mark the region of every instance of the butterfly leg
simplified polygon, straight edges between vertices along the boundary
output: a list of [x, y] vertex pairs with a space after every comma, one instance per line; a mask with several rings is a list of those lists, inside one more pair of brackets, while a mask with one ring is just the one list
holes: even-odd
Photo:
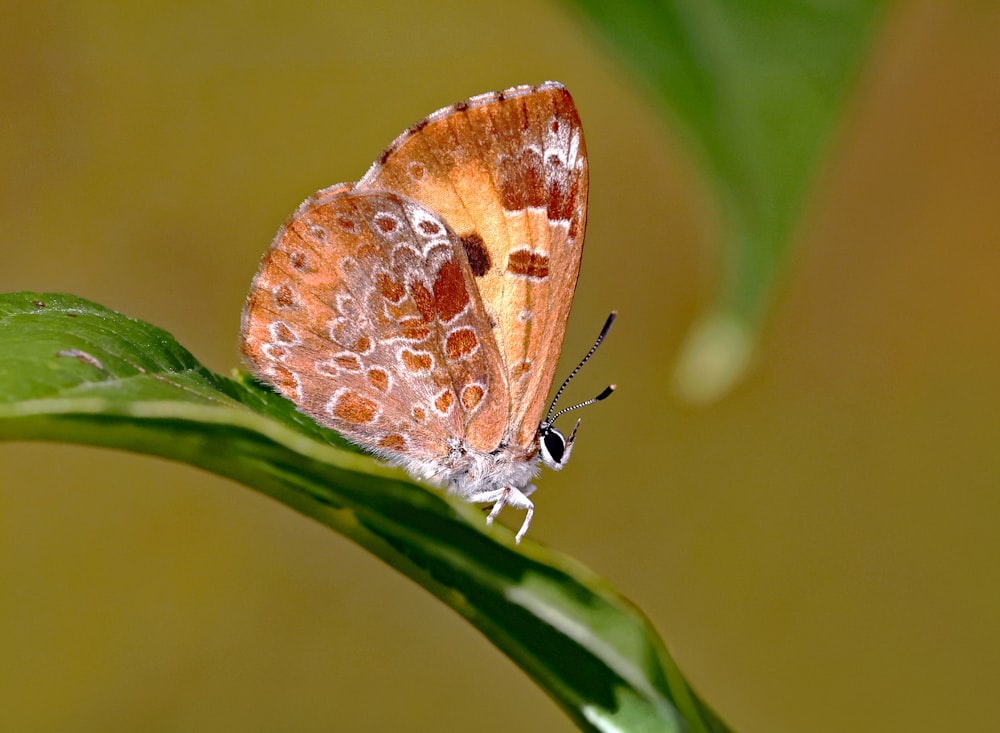
[[507, 502], [509, 493], [509, 489], [503, 489], [501, 494], [494, 504], [486, 520], [487, 525], [491, 525], [496, 517], [498, 516]]
[[490, 503], [494, 504], [491, 511], [486, 520], [487, 525], [491, 524], [507, 502], [507, 498], [509, 493], [509, 489], [487, 489], [461, 495], [465, 500], [471, 503], [482, 504], [486, 504]]
[[514, 540], [519, 543], [526, 533], [530, 525], [533, 516], [534, 508], [533, 502], [527, 497], [535, 488], [532, 484], [523, 491], [510, 487], [498, 490], [490, 490], [468, 495], [463, 498], [473, 503], [494, 503], [492, 508], [486, 520], [487, 525], [491, 525], [505, 506], [510, 506], [527, 511], [525, 518]]
[[[533, 517], [534, 507], [533, 502], [527, 497], [526, 493], [514, 488], [505, 489], [506, 493], [502, 500], [504, 504], [526, 511], [525, 517], [520, 528], [517, 533], [514, 542], [519, 543], [525, 535], [531, 523]], [[494, 507], [494, 513], [499, 511]], [[534, 486], [529, 488], [533, 490]]]
[[519, 544], [529, 528], [533, 515], [534, 510], [533, 503], [525, 497], [524, 498], [525, 502], [527, 502], [526, 514], [521, 527], [515, 537], [515, 542]]

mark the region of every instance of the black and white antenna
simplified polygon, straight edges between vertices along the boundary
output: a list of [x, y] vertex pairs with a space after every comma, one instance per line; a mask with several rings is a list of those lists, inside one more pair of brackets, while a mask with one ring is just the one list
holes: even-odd
[[554, 423], [562, 414], [602, 401], [611, 395], [616, 388], [614, 384], [608, 386], [596, 397], [562, 409], [553, 413], [562, 394], [568, 385], [594, 354], [606, 336], [617, 315], [616, 311], [612, 311], [592, 347], [558, 389], [551, 403], [545, 419], [539, 426], [539, 447], [543, 463], [556, 471], [561, 469], [568, 460], [581, 421], [578, 420], [568, 440], [561, 431], [554, 427]]

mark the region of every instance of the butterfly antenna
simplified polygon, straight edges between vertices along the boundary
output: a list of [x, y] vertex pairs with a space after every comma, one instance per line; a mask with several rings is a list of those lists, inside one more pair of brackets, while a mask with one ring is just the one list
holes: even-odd
[[603, 390], [597, 397], [561, 410], [553, 415], [557, 403], [566, 387], [579, 372], [596, 351], [606, 336], [617, 315], [617, 311], [612, 311], [608, 317], [600, 333], [592, 347], [561, 385], [551, 403], [544, 423], [551, 424], [561, 415], [572, 410], [598, 402], [608, 397], [615, 390], [615, 385], [611, 385]]
[[546, 419], [549, 424], [553, 423], [562, 415], [570, 411], [593, 404], [607, 398], [615, 391], [616, 385], [612, 384], [607, 387], [596, 397], [563, 409], [557, 412], [551, 419]]

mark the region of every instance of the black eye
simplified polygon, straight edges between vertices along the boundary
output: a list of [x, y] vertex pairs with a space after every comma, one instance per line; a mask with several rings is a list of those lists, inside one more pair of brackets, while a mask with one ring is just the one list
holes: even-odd
[[566, 447], [566, 441], [562, 434], [558, 431], [553, 429], [544, 432], [542, 438], [545, 448], [555, 463], [561, 463]]

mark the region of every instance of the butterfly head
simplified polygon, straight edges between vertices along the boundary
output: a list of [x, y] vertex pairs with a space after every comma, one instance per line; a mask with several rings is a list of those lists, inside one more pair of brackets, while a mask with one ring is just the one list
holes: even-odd
[[568, 462], [581, 420], [578, 419], [574, 428], [568, 439], [561, 431], [549, 422], [542, 422], [539, 427], [539, 452], [542, 463], [549, 468], [555, 470], [561, 470], [564, 466]]
[[563, 414], [605, 399], [615, 390], [615, 385], [610, 385], [594, 398], [571, 406], [554, 413], [556, 405], [565, 388], [595, 352], [607, 334], [616, 316], [616, 312], [611, 312], [599, 336], [590, 350], [563, 383], [557, 392], [550, 406], [545, 420], [540, 423], [538, 430], [538, 447], [541, 460], [544, 465], [554, 470], [561, 470], [568, 462], [581, 421], [577, 421], [567, 440], [564, 433], [554, 426], [555, 421]]

